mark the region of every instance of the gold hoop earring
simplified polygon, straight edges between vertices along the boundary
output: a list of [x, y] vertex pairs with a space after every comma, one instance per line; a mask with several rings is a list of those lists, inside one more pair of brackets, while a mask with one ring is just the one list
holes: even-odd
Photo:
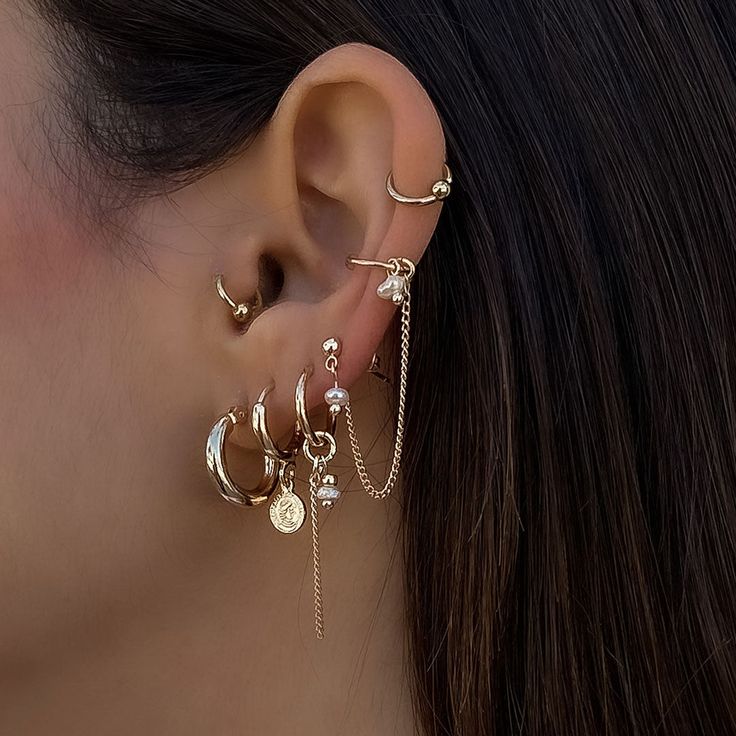
[[274, 441], [268, 429], [265, 399], [273, 387], [267, 387], [261, 393], [251, 412], [251, 425], [254, 433], [266, 456], [279, 465], [278, 480], [280, 491], [269, 507], [269, 516], [274, 528], [285, 534], [294, 533], [302, 527], [306, 514], [304, 502], [294, 491], [295, 461], [301, 439], [300, 434], [296, 429], [286, 450], [279, 448]]
[[388, 174], [386, 182], [386, 189], [389, 195], [396, 201], [402, 204], [413, 206], [427, 206], [446, 199], [451, 194], [452, 174], [449, 166], [445, 163], [443, 166], [443, 177], [434, 183], [431, 190], [431, 194], [417, 197], [404, 195], [398, 192], [395, 187], [393, 176], [393, 171]]
[[223, 274], [215, 274], [215, 287], [219, 296], [231, 309], [233, 318], [240, 324], [245, 324], [251, 321], [262, 311], [263, 305], [263, 298], [259, 288], [257, 288], [252, 302], [236, 303], [227, 292], [223, 286]]
[[229, 474], [225, 453], [225, 442], [235, 426], [246, 420], [246, 412], [241, 408], [233, 407], [216, 421], [209, 433], [205, 451], [207, 468], [218, 491], [225, 500], [236, 505], [252, 507], [259, 506], [267, 501], [279, 483], [279, 468], [274, 459], [264, 454], [264, 473], [258, 485], [253, 489], [245, 489], [237, 485]]
[[[306, 396], [306, 389], [308, 380], [313, 371], [311, 366], [304, 368], [296, 385], [295, 394], [295, 402], [297, 422], [297, 427], [305, 439], [309, 440], [310, 444], [314, 447], [318, 447], [322, 448], [325, 444], [325, 440], [320, 437], [322, 433], [313, 429], [308, 414], [308, 408]], [[327, 433], [334, 437], [336, 429], [337, 415], [340, 412], [328, 411], [328, 422], [326, 428]]]

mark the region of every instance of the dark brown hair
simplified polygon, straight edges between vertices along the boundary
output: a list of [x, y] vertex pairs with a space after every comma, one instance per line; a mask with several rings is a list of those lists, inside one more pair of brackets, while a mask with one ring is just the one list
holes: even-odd
[[251, 140], [265, 124], [292, 77], [320, 53], [344, 41], [369, 42], [395, 55], [419, 77], [440, 110], [458, 183], [418, 274], [403, 497], [408, 621], [418, 720], [425, 735], [736, 734], [736, 493], [736, 413], [734, 375], [736, 315], [736, 4], [714, 0], [209, 0], [42, 0], [43, 11], [57, 29], [69, 129], [117, 179], [149, 186], [196, 177]]

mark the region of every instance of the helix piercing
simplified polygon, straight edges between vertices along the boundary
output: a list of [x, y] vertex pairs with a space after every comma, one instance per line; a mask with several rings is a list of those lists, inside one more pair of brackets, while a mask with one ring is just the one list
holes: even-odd
[[223, 274], [215, 274], [215, 286], [219, 296], [231, 309], [233, 317], [239, 324], [245, 324], [251, 321], [262, 311], [263, 305], [263, 298], [259, 288], [257, 288], [252, 302], [248, 302], [236, 303], [227, 292], [223, 286]]
[[280, 489], [269, 508], [269, 516], [274, 527], [282, 533], [290, 534], [299, 530], [304, 523], [306, 512], [304, 502], [294, 491], [295, 462], [301, 439], [301, 432], [296, 428], [286, 449], [279, 448], [274, 441], [268, 429], [265, 400], [272, 387], [267, 387], [261, 393], [251, 412], [251, 427], [265, 455], [278, 464], [278, 482]]
[[219, 418], [212, 427], [206, 443], [206, 466], [219, 493], [225, 500], [239, 506], [256, 507], [266, 502], [279, 484], [279, 471], [278, 462], [264, 453], [264, 473], [258, 485], [252, 489], [245, 489], [237, 485], [229, 474], [225, 452], [225, 442], [236, 425], [246, 421], [246, 410], [233, 406], [228, 412]]
[[393, 172], [389, 173], [386, 180], [386, 189], [389, 195], [396, 201], [402, 204], [413, 206], [427, 206], [446, 199], [451, 194], [452, 174], [449, 167], [446, 163], [443, 166], [443, 177], [434, 183], [431, 190], [431, 194], [417, 197], [404, 195], [398, 192], [395, 187], [393, 176]]

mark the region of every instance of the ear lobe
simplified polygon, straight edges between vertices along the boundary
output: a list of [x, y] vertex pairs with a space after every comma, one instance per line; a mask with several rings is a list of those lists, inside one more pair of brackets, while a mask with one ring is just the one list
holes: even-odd
[[[396, 306], [378, 297], [375, 289], [387, 274], [380, 270], [346, 267], [347, 256], [384, 260], [397, 256], [419, 261], [435, 229], [442, 205], [417, 208], [397, 204], [386, 191], [386, 177], [393, 170], [397, 188], [411, 194], [426, 194], [442, 174], [445, 155], [443, 134], [435, 109], [417, 79], [397, 59], [366, 45], [344, 45], [322, 55], [298, 76], [285, 93], [271, 122], [256, 144], [264, 184], [260, 195], [267, 200], [262, 208], [279, 218], [278, 232], [283, 245], [277, 258], [284, 273], [284, 301], [264, 312], [245, 335], [238, 338], [248, 376], [271, 376], [276, 388], [269, 398], [269, 418], [275, 434], [287, 431], [294, 419], [293, 395], [296, 382], [305, 365], [317, 368], [310, 381], [308, 401], [314, 407], [332, 380], [326, 371], [321, 370], [323, 341], [330, 336], [341, 338], [340, 382], [347, 389], [367, 368], [395, 315]], [[259, 384], [246, 389], [252, 397], [263, 387]], [[301, 295], [320, 295], [306, 302]]]

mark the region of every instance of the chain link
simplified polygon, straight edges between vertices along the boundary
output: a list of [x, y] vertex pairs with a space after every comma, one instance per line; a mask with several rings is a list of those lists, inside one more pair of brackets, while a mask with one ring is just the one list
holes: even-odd
[[314, 621], [316, 638], [320, 640], [324, 639], [324, 622], [323, 599], [321, 580], [320, 542], [319, 531], [318, 504], [317, 492], [326, 468], [326, 463], [323, 456], [315, 456], [313, 463], [313, 468], [309, 478], [310, 486], [310, 509], [312, 540], [313, 569], [314, 605]]
[[393, 455], [389, 474], [383, 487], [379, 489], [374, 486], [369, 476], [357, 436], [350, 403], [345, 408], [346, 423], [355, 466], [360, 481], [366, 493], [374, 499], [385, 499], [390, 495], [398, 479], [403, 449], [404, 421], [409, 355], [410, 327], [410, 293], [407, 288], [401, 307], [400, 364], [399, 397], [397, 413], [397, 426], [395, 438]]

